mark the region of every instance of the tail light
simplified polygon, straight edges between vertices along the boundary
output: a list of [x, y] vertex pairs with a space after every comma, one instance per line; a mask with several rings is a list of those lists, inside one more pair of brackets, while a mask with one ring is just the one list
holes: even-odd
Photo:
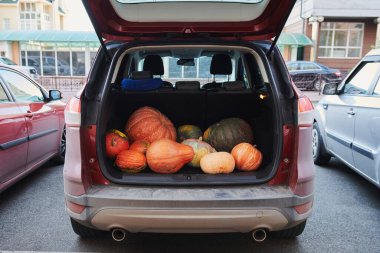
[[314, 120], [314, 115], [313, 106], [310, 100], [305, 96], [301, 95], [298, 99], [298, 125], [295, 138], [294, 153], [294, 159], [291, 170], [289, 182], [291, 190], [296, 194], [301, 196], [305, 196], [311, 194], [314, 189], [314, 165], [312, 155], [312, 128]]
[[[269, 182], [269, 185], [289, 184], [291, 190], [296, 194], [302, 196], [306, 196], [312, 193], [314, 188], [313, 182], [314, 174], [314, 166], [312, 156], [312, 149], [311, 145], [312, 141], [312, 127], [314, 119], [313, 114], [313, 106], [310, 100], [300, 92], [296, 92], [298, 99], [298, 125], [294, 126], [286, 125], [283, 128], [283, 148], [281, 161], [275, 177]], [[298, 209], [303, 208], [297, 207]], [[301, 210], [296, 210], [301, 212]]]
[[68, 126], [79, 127], [81, 123], [81, 112], [80, 99], [76, 97], [74, 97], [70, 99], [70, 100], [67, 104], [65, 110], [65, 120], [66, 126]]
[[336, 77], [341, 77], [342, 76], [341, 72], [336, 72], [334, 73]]

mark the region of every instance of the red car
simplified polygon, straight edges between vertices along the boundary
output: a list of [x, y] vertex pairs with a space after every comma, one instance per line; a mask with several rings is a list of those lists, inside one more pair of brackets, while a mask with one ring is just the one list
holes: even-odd
[[64, 111], [65, 105], [61, 100], [61, 93], [57, 90], [49, 90], [49, 92], [32, 80], [20, 72], [12, 68], [1, 66], [0, 69], [0, 175], [0, 193], [51, 158], [56, 158], [58, 162], [63, 162], [66, 148], [65, 146]]

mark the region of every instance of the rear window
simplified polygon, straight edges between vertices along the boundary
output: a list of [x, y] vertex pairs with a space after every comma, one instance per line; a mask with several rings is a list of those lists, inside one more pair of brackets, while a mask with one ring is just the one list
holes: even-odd
[[[183, 81], [190, 80], [199, 81], [202, 85], [214, 81], [214, 75], [210, 74], [210, 69], [212, 57], [208, 57], [204, 56], [205, 57], [194, 58], [196, 59], [189, 59], [186, 63], [186, 59], [182, 59], [170, 57], [163, 57], [164, 68], [165, 74], [161, 77], [167, 81], [174, 83], [178, 81]], [[215, 75], [215, 82], [235, 81], [235, 75]]]

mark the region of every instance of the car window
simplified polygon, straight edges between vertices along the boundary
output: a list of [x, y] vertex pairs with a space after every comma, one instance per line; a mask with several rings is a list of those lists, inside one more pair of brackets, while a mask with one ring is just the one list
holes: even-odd
[[304, 63], [300, 64], [301, 66], [301, 70], [319, 70], [320, 68], [316, 65], [312, 63]]
[[380, 62], [363, 62], [358, 68], [359, 70], [350, 77], [347, 81], [344, 88], [344, 94], [366, 94], [374, 79], [378, 74], [380, 70]]
[[8, 102], [10, 101], [6, 93], [5, 92], [4, 88], [0, 85], [0, 103], [4, 102]]
[[375, 87], [374, 93], [372, 94], [376, 95], [380, 95], [380, 78], [379, 78]]
[[0, 74], [8, 86], [17, 101], [24, 101], [37, 102], [44, 101], [44, 97], [43, 94], [39, 88], [33, 83], [26, 78], [15, 72], [7, 70], [0, 70]]
[[293, 64], [288, 64], [287, 67], [289, 71], [292, 71], [297, 70], [297, 64], [295, 63], [291, 63]]

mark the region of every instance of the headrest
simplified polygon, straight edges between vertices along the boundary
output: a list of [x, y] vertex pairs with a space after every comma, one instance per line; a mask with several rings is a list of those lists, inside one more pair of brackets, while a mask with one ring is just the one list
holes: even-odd
[[231, 91], [238, 91], [243, 90], [247, 87], [245, 87], [243, 82], [241, 81], [232, 81], [228, 82], [224, 82], [223, 84], [223, 88], [226, 90]]
[[130, 79], [136, 80], [140, 80], [153, 79], [153, 76], [151, 72], [149, 71], [135, 71], [130, 74]]
[[181, 90], [199, 90], [200, 88], [200, 82], [196, 81], [177, 81], [176, 84], [176, 89]]
[[230, 75], [232, 72], [232, 64], [230, 56], [226, 54], [217, 54], [213, 55], [210, 68], [210, 73], [213, 75]]
[[143, 65], [143, 70], [146, 71], [152, 71], [150, 72], [154, 75], [163, 75], [164, 73], [164, 68], [162, 58], [158, 55], [148, 55], [147, 57], [146, 55]]

